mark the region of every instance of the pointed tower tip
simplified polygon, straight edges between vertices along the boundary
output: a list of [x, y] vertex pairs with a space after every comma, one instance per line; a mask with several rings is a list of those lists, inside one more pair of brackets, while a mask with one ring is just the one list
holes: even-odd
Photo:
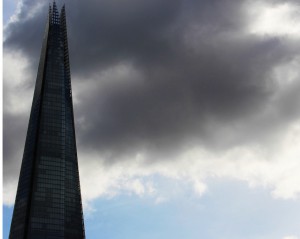
[[53, 2], [51, 14], [51, 24], [58, 24], [58, 12], [55, 0]]
[[55, 0], [53, 2], [53, 9], [56, 9], [57, 11], [57, 7], [56, 2]]

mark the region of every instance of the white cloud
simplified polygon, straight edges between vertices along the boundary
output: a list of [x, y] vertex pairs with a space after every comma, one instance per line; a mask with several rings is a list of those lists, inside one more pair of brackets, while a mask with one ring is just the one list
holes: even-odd
[[194, 183], [194, 189], [195, 193], [199, 195], [200, 196], [202, 196], [205, 192], [207, 188], [207, 187], [203, 182], [196, 180]]
[[9, 206], [13, 206], [14, 202], [15, 202], [15, 198], [17, 186], [16, 183], [18, 182], [14, 181], [16, 182], [6, 182], [3, 186], [3, 204]]
[[160, 196], [155, 199], [155, 203], [156, 205], [164, 203], [168, 201], [168, 199], [164, 197]]
[[29, 62], [20, 52], [16, 51], [9, 51], [11, 52], [3, 51], [3, 67], [5, 70], [3, 73], [3, 79], [5, 79], [3, 83], [4, 93], [3, 111], [8, 113], [15, 114], [21, 114], [25, 113], [28, 114], [28, 110], [32, 101], [33, 93], [33, 89], [27, 85], [30, 80], [32, 76], [28, 71]]
[[[211, 178], [229, 178], [248, 182], [250, 187], [264, 187], [271, 191], [272, 195], [276, 198], [289, 199], [298, 199], [300, 192], [300, 178], [299, 174], [300, 166], [300, 121], [290, 127], [286, 134], [273, 152], [258, 146], [253, 146], [237, 147], [220, 154], [215, 153], [196, 148], [186, 151], [175, 160], [165, 161], [145, 166], [143, 162], [136, 161], [133, 163], [129, 161], [125, 161], [109, 168], [109, 172], [105, 168], [105, 176], [103, 173], [103, 165], [99, 164], [98, 169], [94, 168], [90, 170], [97, 172], [98, 182], [104, 181], [103, 177], [109, 182], [109, 186], [100, 187], [100, 192], [105, 193], [117, 189], [122, 189], [122, 187], [139, 195], [146, 193], [146, 185], [143, 179], [151, 175], [159, 175], [163, 177], [178, 181], [190, 182], [194, 189], [195, 193], [201, 196], [206, 190], [207, 185], [205, 183], [206, 179]], [[90, 187], [84, 182], [88, 176], [83, 170], [80, 174], [84, 177], [83, 182], [83, 190], [87, 190], [86, 195], [90, 195], [88, 198], [92, 199], [94, 197], [88, 192]], [[148, 190], [147, 195], [151, 191], [158, 194], [160, 189], [160, 185], [156, 185], [155, 190]], [[86, 167], [83, 162], [82, 169]]]
[[139, 179], [135, 179], [124, 183], [123, 188], [126, 190], [131, 191], [138, 195], [139, 196], [143, 196], [141, 195], [145, 194], [145, 188], [144, 186]]
[[9, 2], [4, 0], [4, 4], [7, 5], [9, 4], [12, 5], [14, 9], [14, 13], [10, 16], [8, 21], [6, 25], [9, 23], [17, 22], [19, 20], [18, 15], [20, 13], [23, 6], [23, 2], [21, 1], [9, 1], [10, 2], [9, 3], [5, 3], [5, 2]]
[[300, 239], [296, 236], [286, 236], [282, 239]]
[[[187, 190], [194, 190], [195, 195], [201, 196], [207, 191], [207, 179], [221, 178], [247, 182], [250, 188], [260, 187], [270, 191], [271, 195], [275, 198], [288, 199], [299, 199], [300, 193], [300, 164], [299, 160], [300, 156], [300, 122], [295, 122], [287, 131], [285, 135], [274, 149], [267, 149], [260, 146], [242, 146], [233, 148], [222, 153], [209, 152], [209, 151], [199, 148], [190, 149], [184, 152], [176, 159], [170, 160], [166, 160], [146, 165], [144, 160], [139, 160], [141, 157], [141, 153], [137, 154], [137, 160], [124, 160], [117, 164], [110, 166], [103, 164], [97, 154], [79, 152], [80, 174], [82, 193], [85, 205], [99, 197], [113, 197], [123, 193], [151, 197], [155, 203], [160, 203], [165, 202], [167, 198], [175, 196]], [[4, 185], [4, 203], [8, 205], [13, 203], [16, 187], [16, 182], [12, 182]], [[154, 175], [173, 181], [177, 186], [173, 188], [164, 187], [152, 176]], [[178, 191], [176, 187], [184, 188]], [[94, 157], [94, 161], [89, 159]]]
[[251, 20], [247, 30], [251, 33], [261, 35], [284, 35], [295, 36], [300, 37], [300, 22], [299, 20], [300, 6], [295, 4], [285, 2], [278, 4], [268, 4], [260, 2], [252, 2], [249, 8], [249, 14]]
[[[18, 1], [14, 1], [15, 12], [14, 13], [10, 18], [7, 24], [17, 22], [21, 20], [19, 17], [19, 16], [21, 12], [24, 7], [24, 1], [22, 0], [16, 0]], [[26, 19], [29, 19], [33, 17], [39, 12], [41, 11], [41, 8], [45, 5], [41, 2], [35, 2], [28, 10], [27, 14], [26, 15]], [[24, 20], [23, 18], [22, 20]]]

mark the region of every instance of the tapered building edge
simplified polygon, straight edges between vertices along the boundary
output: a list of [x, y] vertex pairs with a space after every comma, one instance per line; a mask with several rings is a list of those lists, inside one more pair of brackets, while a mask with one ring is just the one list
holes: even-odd
[[[31, 110], [23, 155], [17, 192], [10, 231], [9, 239], [14, 239], [29, 239], [28, 233], [30, 213], [31, 213], [33, 187], [35, 179], [36, 169], [35, 170], [36, 164], [37, 144], [39, 140], [39, 134], [42, 102], [43, 100], [45, 77], [45, 69], [47, 62], [48, 43], [49, 37], [49, 32], [53, 19], [53, 15], [57, 11], [55, 1], [53, 7], [49, 6], [49, 12], [42, 46], [38, 70], [35, 87]], [[69, 59], [66, 21], [65, 6], [63, 6], [61, 11], [60, 18], [63, 36], [64, 38], [64, 66], [67, 83], [67, 91], [69, 91], [71, 100], [72, 124], [74, 135], [76, 160], [77, 158], [77, 152], [75, 132], [74, 121], [74, 116], [72, 98], [71, 81]], [[76, 170], [78, 174], [78, 188], [80, 195], [80, 201], [82, 220], [82, 235], [80, 238], [85, 238], [85, 233], [81, 197], [79, 177], [78, 160]]]

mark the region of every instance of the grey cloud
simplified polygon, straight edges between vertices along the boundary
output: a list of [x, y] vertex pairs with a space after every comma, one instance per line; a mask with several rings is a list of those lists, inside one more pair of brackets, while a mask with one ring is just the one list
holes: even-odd
[[3, 172], [4, 176], [4, 183], [11, 180], [15, 180], [19, 171], [21, 166], [21, 162], [22, 158], [23, 148], [25, 144], [25, 137], [28, 118], [23, 115], [14, 115], [7, 113], [4, 113], [3, 122], [4, 127], [3, 128], [3, 148], [4, 170]]
[[[270, 42], [253, 42], [249, 40], [248, 44], [243, 44], [243, 54], [239, 50], [235, 53], [233, 48], [231, 54], [217, 57], [210, 56], [209, 52], [203, 51], [201, 55], [189, 54], [185, 56], [180, 52], [178, 58], [169, 62], [160, 62], [159, 66], [153, 65], [146, 70], [143, 76], [144, 84], [138, 84], [112, 91], [106, 90], [104, 85], [98, 84], [99, 90], [94, 90], [100, 94], [93, 94], [81, 102], [87, 107], [81, 107], [80, 115], [88, 115], [90, 127], [81, 131], [81, 139], [85, 146], [101, 149], [123, 150], [123, 147], [135, 150], [144, 144], [149, 144], [156, 148], [171, 150], [178, 149], [192, 138], [197, 138], [209, 147], [221, 142], [228, 143], [223, 139], [217, 139], [218, 143], [209, 141], [209, 134], [217, 134], [206, 127], [214, 120], [227, 126], [236, 121], [247, 121], [247, 117], [262, 111], [276, 89], [266, 87], [266, 82], [268, 78], [268, 72], [273, 64], [277, 64], [285, 58], [281, 54], [281, 43], [273, 44], [273, 47], [260, 47]], [[250, 61], [244, 61], [245, 56], [253, 54], [252, 47], [263, 48], [252, 57]], [[245, 134], [244, 141], [249, 139]], [[100, 102], [110, 102], [106, 105]]]
[[[77, 133], [79, 148], [98, 150], [100, 154], [110, 152], [117, 155], [133, 153], [142, 150], [155, 154], [177, 152], [183, 149], [192, 142], [213, 149], [230, 147], [239, 144], [258, 140], [253, 131], [269, 136], [280, 127], [299, 117], [299, 110], [295, 107], [276, 118], [264, 119], [272, 121], [271, 130], [264, 130], [264, 122], [256, 125], [250, 124], [252, 118], [262, 113], [272, 102], [273, 97], [279, 89], [276, 85], [270, 84], [270, 72], [274, 66], [289, 61], [298, 55], [299, 48], [286, 39], [245, 35], [242, 30], [248, 20], [245, 16], [245, 1], [230, 0], [222, 1], [170, 1], [104, 0], [102, 1], [66, 1], [69, 31], [69, 37], [72, 75], [76, 94], [78, 102], [75, 106], [75, 114], [77, 118]], [[32, 18], [26, 18], [26, 12], [29, 8], [24, 8], [20, 15], [26, 20], [9, 25], [7, 31], [8, 37], [3, 47], [12, 50], [21, 49], [32, 62], [32, 70], [37, 69], [38, 58], [46, 16], [46, 6]], [[111, 79], [104, 79], [106, 69], [112, 69], [111, 75], [114, 76], [115, 67], [120, 64], [132, 68], [140, 78], [130, 82], [131, 72], [124, 76], [124, 83]], [[243, 131], [234, 133], [235, 137], [229, 142], [215, 131], [224, 127], [234, 128], [238, 124], [244, 125]], [[10, 142], [15, 136], [11, 133], [11, 127], [4, 122], [4, 127], [8, 129], [3, 141]], [[294, 104], [295, 94], [285, 96], [284, 101]], [[279, 113], [285, 106], [285, 102], [277, 105]], [[82, 89], [75, 89], [80, 84], [87, 85]], [[10, 154], [5, 152], [5, 157], [12, 159]], [[27, 1], [25, 7], [35, 2]]]

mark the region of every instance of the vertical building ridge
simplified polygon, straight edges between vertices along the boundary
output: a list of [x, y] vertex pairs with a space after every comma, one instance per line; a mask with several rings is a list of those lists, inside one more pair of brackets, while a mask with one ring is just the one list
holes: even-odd
[[62, 7], [59, 15], [55, 1], [49, 8], [48, 17], [41, 52], [33, 99], [27, 133], [21, 168], [9, 239], [84, 239], [85, 235], [80, 188], [73, 108], [72, 98], [71, 83], [65, 6]]
[[51, 19], [51, 23], [54, 24], [59, 24], [59, 16], [58, 18], [59, 14], [58, 11], [55, 0], [53, 3], [53, 10]]

